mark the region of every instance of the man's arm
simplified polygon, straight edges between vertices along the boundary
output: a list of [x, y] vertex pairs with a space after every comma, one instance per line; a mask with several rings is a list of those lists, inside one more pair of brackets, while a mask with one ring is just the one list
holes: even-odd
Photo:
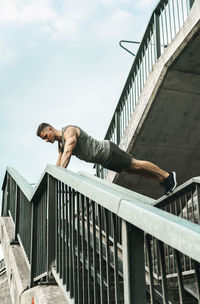
[[75, 148], [77, 141], [77, 131], [75, 127], [68, 127], [64, 134], [65, 142], [64, 150], [61, 156], [60, 166], [65, 168], [67, 167], [69, 162], [74, 148]]
[[58, 158], [56, 164], [56, 166], [60, 166], [61, 161], [62, 153], [61, 151], [57, 152], [59, 153]]

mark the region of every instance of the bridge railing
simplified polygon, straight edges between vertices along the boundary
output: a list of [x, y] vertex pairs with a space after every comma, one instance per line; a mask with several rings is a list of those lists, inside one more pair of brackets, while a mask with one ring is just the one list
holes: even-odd
[[119, 144], [120, 140], [123, 135], [132, 114], [148, 77], [155, 63], [179, 31], [185, 21], [194, 2], [194, 0], [161, 0], [156, 7], [153, 12], [142, 40], [129, 74], [110, 124], [106, 133], [105, 138], [114, 142], [114, 143]]
[[2, 212], [2, 216], [10, 216], [12, 219], [15, 226], [15, 233], [14, 238], [11, 242], [15, 243], [19, 242], [21, 245], [26, 257], [28, 266], [30, 263], [30, 257], [31, 251], [30, 253], [31, 237], [31, 221], [32, 207], [30, 203], [31, 197], [32, 197], [33, 189], [29, 184], [17, 171], [12, 168], [8, 168], [5, 176], [3, 185], [2, 189], [3, 191]]
[[[192, 280], [197, 286], [197, 294], [199, 294], [200, 284], [199, 264], [200, 260], [200, 226], [189, 221], [152, 206], [152, 200], [146, 197], [86, 174], [77, 174], [55, 166], [48, 165], [37, 186], [34, 190], [30, 188], [16, 171], [8, 168], [3, 185], [3, 216], [11, 216], [24, 250], [30, 258], [31, 278], [32, 286], [38, 283], [52, 280], [52, 273], [58, 283], [64, 287], [68, 299], [73, 299], [72, 303], [146, 303], [146, 293], [152, 304], [159, 296], [164, 303], [170, 303], [170, 289], [176, 284], [179, 288], [178, 300], [184, 302], [184, 285], [182, 261], [182, 253], [189, 258], [194, 266]], [[167, 276], [167, 260], [165, 254], [165, 246], [170, 246], [175, 259], [177, 277], [175, 282], [171, 282]], [[160, 270], [160, 283], [154, 284], [155, 279], [153, 265], [155, 252], [152, 243], [152, 238], [156, 245], [157, 253], [156, 257]], [[31, 214], [27, 213], [27, 218], [23, 217], [23, 196], [16, 200], [16, 189], [20, 190], [27, 199], [26, 204], [31, 206]], [[25, 238], [20, 235], [19, 229], [20, 225], [25, 227], [20, 231], [27, 229], [30, 240], [30, 248], [26, 249], [24, 245]], [[145, 254], [146, 249], [148, 275], [146, 275]], [[118, 240], [119, 231], [121, 231], [121, 245]], [[12, 180], [17, 186], [9, 185]], [[31, 221], [31, 228], [26, 224]], [[199, 179], [194, 182], [199, 185]], [[22, 214], [19, 222], [18, 217]], [[17, 210], [14, 214], [12, 210]]]
[[[200, 180], [199, 176], [191, 179], [179, 187], [169, 196], [161, 198], [153, 203], [154, 206], [160, 209], [192, 222], [200, 225]], [[168, 278], [172, 278], [177, 276], [177, 272], [176, 268], [175, 257], [173, 254], [173, 249], [166, 245], [164, 249], [167, 268], [166, 269], [166, 274]], [[185, 276], [189, 276], [194, 273], [194, 263], [188, 256], [183, 255], [181, 256], [182, 274]], [[160, 270], [155, 255], [154, 264], [154, 275], [160, 280]], [[154, 239], [152, 239], [152, 244], [154, 252], [156, 252], [156, 243]]]
[[[127, 127], [148, 77], [155, 63], [159, 58], [167, 47], [171, 42], [179, 31], [186, 19], [195, 0], [160, 0], [152, 14], [136, 55], [132, 66], [113, 115], [109, 126], [105, 136], [105, 139], [109, 140], [119, 145], [121, 139]], [[97, 165], [97, 176], [104, 178], [106, 173], [106, 171], [99, 165]]]

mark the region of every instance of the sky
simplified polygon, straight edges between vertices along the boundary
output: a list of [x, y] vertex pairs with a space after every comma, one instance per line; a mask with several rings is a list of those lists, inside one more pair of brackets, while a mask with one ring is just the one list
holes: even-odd
[[[141, 41], [152, 12], [158, 1], [153, 0], [15, 0], [0, 0], [0, 6], [0, 146], [0, 184], [2, 185], [7, 165], [14, 168], [30, 183], [37, 183], [47, 164], [55, 164], [57, 159], [57, 145], [43, 142], [36, 134], [37, 127], [42, 122], [48, 122], [58, 129], [70, 124], [77, 125], [97, 139], [103, 139], [108, 127], [134, 59], [134, 57], [118, 46], [120, 40], [128, 40]], [[75, 171], [84, 170], [94, 174], [93, 165], [84, 162], [72, 157], [68, 169]], [[130, 50], [137, 52], [138, 45], [127, 45]]]

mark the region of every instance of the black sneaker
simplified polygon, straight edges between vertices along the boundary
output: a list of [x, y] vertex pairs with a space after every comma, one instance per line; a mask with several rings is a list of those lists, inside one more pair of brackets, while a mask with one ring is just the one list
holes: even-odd
[[176, 177], [176, 173], [173, 171], [169, 172], [169, 174], [168, 178], [167, 178], [161, 183], [160, 184], [164, 187], [165, 191], [165, 194], [168, 195], [169, 195], [170, 192], [174, 192], [172, 191], [176, 188], [177, 184]]

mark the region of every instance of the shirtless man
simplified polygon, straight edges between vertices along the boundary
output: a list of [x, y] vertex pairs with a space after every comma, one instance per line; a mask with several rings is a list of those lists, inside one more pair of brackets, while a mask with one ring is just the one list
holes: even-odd
[[116, 144], [107, 140], [99, 141], [90, 136], [79, 127], [71, 125], [64, 127], [60, 130], [55, 129], [54, 127], [47, 123], [41, 123], [37, 130], [37, 135], [47, 142], [51, 143], [58, 142], [58, 148], [59, 156], [56, 165], [65, 168], [68, 166], [71, 156], [74, 155], [80, 159], [92, 163], [99, 164], [105, 168], [119, 173], [121, 172], [125, 172], [129, 174], [137, 174], [158, 180], [165, 190], [165, 193], [168, 194], [173, 191], [177, 184], [175, 172], [168, 172], [161, 169], [154, 164], [148, 161], [138, 160], [119, 148]]

